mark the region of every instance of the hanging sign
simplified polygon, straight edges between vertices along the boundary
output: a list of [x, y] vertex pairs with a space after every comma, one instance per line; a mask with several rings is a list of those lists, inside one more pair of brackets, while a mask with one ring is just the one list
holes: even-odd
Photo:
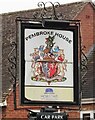
[[21, 81], [20, 85], [21, 93], [21, 103], [24, 104], [36, 105], [49, 104], [78, 104], [78, 27], [76, 26], [71, 26], [69, 25], [65, 27], [59, 28], [53, 28], [42, 27], [42, 23], [21, 23], [21, 37], [19, 45], [20, 47], [20, 75], [20, 79]]

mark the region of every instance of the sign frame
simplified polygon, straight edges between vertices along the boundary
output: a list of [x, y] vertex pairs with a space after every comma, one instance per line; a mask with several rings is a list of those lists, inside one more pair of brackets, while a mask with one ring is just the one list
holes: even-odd
[[[79, 74], [78, 69], [79, 71], [78, 64], [78, 41], [79, 40], [78, 36], [79, 38], [78, 31], [79, 33], [78, 29], [79, 29], [77, 25], [66, 24], [66, 22], [64, 26], [64, 22], [62, 23], [63, 22], [58, 22], [58, 26], [54, 26], [53, 28], [54, 23], [52, 21], [51, 25], [44, 27], [46, 26], [43, 26], [41, 22], [35, 22], [27, 23], [21, 22], [19, 26], [19, 32], [20, 30], [19, 35], [19, 72], [20, 88], [19, 86], [20, 90], [20, 101], [21, 105], [26, 105], [35, 106], [33, 105], [37, 106], [48, 105], [52, 106], [55, 105], [60, 106], [65, 105], [69, 106], [67, 105], [79, 105]], [[38, 100], [36, 101], [32, 100], [32, 101], [25, 98], [25, 40], [24, 42], [25, 36], [25, 29], [44, 29], [42, 30], [46, 29], [49, 30], [47, 29], [56, 30], [61, 30], [72, 31], [73, 33], [73, 63], [74, 61], [73, 68], [73, 80], [74, 86], [72, 87], [74, 87], [73, 91], [74, 95], [73, 102], [61, 101], [42, 101]]]

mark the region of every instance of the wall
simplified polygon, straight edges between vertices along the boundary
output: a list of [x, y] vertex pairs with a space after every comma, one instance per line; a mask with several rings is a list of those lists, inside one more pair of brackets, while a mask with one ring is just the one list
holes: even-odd
[[90, 49], [91, 49], [93, 44], [93, 40], [95, 39], [94, 31], [95, 29], [94, 24], [95, 26], [95, 20], [94, 22], [95, 16], [95, 9], [93, 8], [91, 4], [87, 4], [83, 9], [78, 15], [78, 17], [77, 15], [75, 19], [77, 19], [81, 20], [80, 23], [80, 27], [81, 25], [80, 30], [81, 34], [82, 46], [83, 44], [86, 48], [85, 49], [85, 53], [88, 53]]

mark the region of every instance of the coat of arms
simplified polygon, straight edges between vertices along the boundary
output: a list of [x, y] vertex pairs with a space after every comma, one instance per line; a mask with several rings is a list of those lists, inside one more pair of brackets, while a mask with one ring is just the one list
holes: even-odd
[[56, 45], [55, 41], [54, 43], [55, 36], [50, 36], [49, 34], [48, 38], [45, 38], [45, 45], [41, 45], [36, 48], [34, 48], [34, 52], [30, 54], [32, 63], [31, 68], [33, 71], [33, 76], [31, 76], [31, 80], [36, 81], [47, 82], [49, 86], [51, 82], [62, 82], [66, 80], [65, 73], [67, 70], [67, 60], [65, 58], [64, 49], [60, 49], [60, 47]]

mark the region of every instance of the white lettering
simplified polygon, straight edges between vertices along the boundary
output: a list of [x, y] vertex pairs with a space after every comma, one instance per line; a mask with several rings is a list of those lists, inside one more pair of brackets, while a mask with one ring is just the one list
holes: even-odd
[[57, 119], [63, 120], [63, 115], [52, 115], [52, 119], [54, 119], [59, 120]]
[[48, 119], [49, 120], [50, 119], [50, 115], [41, 115], [41, 119], [44, 120]]
[[63, 120], [63, 115], [42, 115], [40, 116], [41, 120]]

